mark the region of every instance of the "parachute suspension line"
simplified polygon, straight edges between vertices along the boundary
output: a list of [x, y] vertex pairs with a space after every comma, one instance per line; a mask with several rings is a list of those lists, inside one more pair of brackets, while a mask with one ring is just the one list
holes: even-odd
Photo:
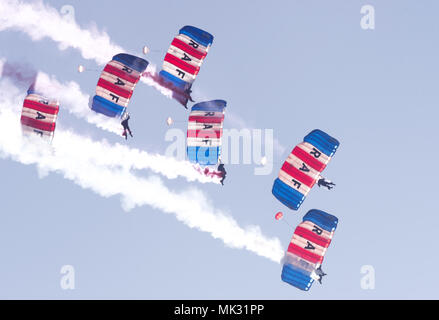
[[328, 180], [321, 176], [319, 176], [319, 179], [317, 183], [320, 188], [321, 186], [325, 187], [329, 190], [331, 190], [335, 185], [335, 183], [334, 183], [329, 180]]
[[147, 53], [152, 53], [152, 52], [156, 53], [158, 52], [162, 52], [162, 50], [152, 49], [147, 46], [144, 46], [142, 49], [142, 53], [145, 55], [149, 54]]
[[285, 219], [282, 219], [282, 220], [288, 227], [293, 228]]
[[99, 72], [101, 71], [95, 68], [89, 68], [82, 65], [79, 65], [77, 69], [78, 74], [79, 73], [88, 72]]
[[151, 49], [147, 52], [150, 53], [159, 53], [163, 52], [163, 50], [153, 49]]

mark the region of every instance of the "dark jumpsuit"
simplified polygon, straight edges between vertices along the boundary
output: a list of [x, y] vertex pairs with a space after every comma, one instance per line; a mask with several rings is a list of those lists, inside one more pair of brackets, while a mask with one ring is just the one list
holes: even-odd
[[222, 185], [224, 185], [223, 183], [227, 173], [224, 167], [224, 164], [221, 163], [218, 167], [218, 171], [222, 172], [221, 173], [221, 179], [220, 181]]
[[128, 124], [128, 119], [129, 121], [130, 117], [129, 115], [126, 119], [121, 122], [121, 126], [122, 125], [124, 130], [123, 135], [125, 138], [126, 140], [127, 138], [127, 132], [129, 133], [132, 138], [133, 136]]

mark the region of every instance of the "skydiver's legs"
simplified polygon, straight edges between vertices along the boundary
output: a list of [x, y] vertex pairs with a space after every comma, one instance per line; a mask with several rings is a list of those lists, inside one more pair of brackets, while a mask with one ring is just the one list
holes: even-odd
[[222, 172], [221, 178], [222, 177], [220, 181], [220, 182], [223, 186], [225, 184], [223, 183], [226, 177], [226, 176], [225, 172]]
[[123, 126], [123, 130], [124, 130], [122, 135], [124, 136], [127, 141], [128, 132], [132, 138], [133, 136], [128, 124], [128, 121], [130, 118], [129, 114], [126, 114], [126, 118], [124, 115], [122, 123], [120, 124]]
[[217, 170], [220, 172], [221, 179], [220, 181], [222, 185], [224, 185], [223, 183], [226, 177], [227, 172], [226, 171], [224, 167], [224, 164], [220, 163], [218, 166]]

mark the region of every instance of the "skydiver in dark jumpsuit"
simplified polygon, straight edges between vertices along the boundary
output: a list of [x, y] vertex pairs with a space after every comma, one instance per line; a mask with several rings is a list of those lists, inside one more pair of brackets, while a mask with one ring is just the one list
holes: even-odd
[[124, 130], [122, 135], [124, 136], [127, 141], [127, 133], [129, 133], [131, 137], [133, 137], [132, 133], [129, 127], [128, 120], [130, 119], [130, 115], [128, 114], [127, 114], [123, 117], [123, 121], [121, 122], [121, 126], [122, 124]]
[[319, 179], [317, 183], [320, 188], [322, 186], [328, 188], [328, 190], [331, 190], [335, 184], [330, 181], [326, 181], [324, 178], [320, 178], [322, 179]]
[[224, 185], [223, 183], [226, 177], [227, 172], [226, 171], [224, 167], [224, 164], [222, 163], [220, 163], [217, 169], [220, 173], [221, 171], [221, 179], [220, 181], [222, 185]]
[[322, 266], [321, 265], [316, 269], [316, 273], [319, 277], [318, 281], [321, 285], [322, 283], [322, 278], [326, 275], [328, 274], [324, 273], [322, 269], [321, 268]]

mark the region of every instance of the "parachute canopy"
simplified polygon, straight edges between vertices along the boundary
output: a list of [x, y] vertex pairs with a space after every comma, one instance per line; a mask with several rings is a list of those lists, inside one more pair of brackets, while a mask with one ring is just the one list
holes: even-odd
[[172, 90], [174, 98], [186, 107], [187, 103], [190, 98], [190, 89], [199, 71], [203, 61], [213, 41], [213, 36], [207, 32], [192, 26], [186, 26], [179, 30], [179, 34], [174, 38], [168, 51], [164, 58], [163, 67], [159, 74], [164, 86]]
[[187, 135], [187, 150], [188, 160], [192, 162], [207, 166], [210, 165], [217, 165], [218, 163], [221, 152], [221, 140], [225, 109], [227, 103], [223, 100], [213, 100], [211, 101], [201, 102], [194, 105], [191, 110], [189, 117]]
[[298, 209], [313, 186], [320, 178], [320, 174], [329, 162], [339, 145], [338, 141], [321, 130], [317, 129], [311, 132], [305, 137], [303, 142], [297, 145], [292, 151], [281, 168], [277, 179], [275, 179], [272, 191], [273, 195], [281, 202], [292, 210], [298, 210]]
[[59, 103], [56, 101], [51, 101], [48, 99], [30, 89], [27, 93], [29, 93], [24, 100], [21, 117], [22, 130], [25, 135], [38, 135], [51, 141], [54, 135], [57, 117], [59, 110]]
[[338, 223], [338, 218], [321, 210], [313, 209], [303, 216], [303, 220], [296, 228], [283, 260], [283, 267], [281, 277], [282, 280], [302, 290], [308, 291], [315, 279], [320, 281], [324, 274], [321, 270], [321, 266], [326, 250], [330, 244], [335, 230]]
[[96, 94], [93, 98], [91, 109], [110, 117], [121, 117], [125, 112], [134, 89], [142, 74], [149, 63], [145, 60], [132, 55], [122, 53], [114, 56], [111, 61], [107, 64], [102, 72], [97, 84], [96, 90]]

